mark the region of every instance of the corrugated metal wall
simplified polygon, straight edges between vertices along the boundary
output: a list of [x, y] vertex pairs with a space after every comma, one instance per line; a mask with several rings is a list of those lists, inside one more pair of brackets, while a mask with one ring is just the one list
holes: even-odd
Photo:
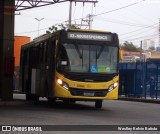
[[120, 82], [119, 95], [130, 97], [134, 97], [139, 98], [139, 97], [148, 99], [152, 98], [153, 99], [160, 99], [160, 60], [151, 60], [146, 62], [128, 63], [120, 63], [120, 69], [119, 67], [120, 73]]

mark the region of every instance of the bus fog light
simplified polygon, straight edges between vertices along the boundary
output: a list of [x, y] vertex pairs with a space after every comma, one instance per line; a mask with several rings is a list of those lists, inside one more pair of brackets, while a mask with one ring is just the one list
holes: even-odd
[[111, 85], [110, 86], [108, 89], [109, 92], [113, 90], [114, 89], [114, 85], [113, 84]]
[[65, 83], [63, 83], [62, 87], [68, 90], [69, 90], [69, 86]]
[[115, 82], [115, 83], [109, 86], [108, 91], [109, 93], [111, 91], [118, 86], [118, 82]]

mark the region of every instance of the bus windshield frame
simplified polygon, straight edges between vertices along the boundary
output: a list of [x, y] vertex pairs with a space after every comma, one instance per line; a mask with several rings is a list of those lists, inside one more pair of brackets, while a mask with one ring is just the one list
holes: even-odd
[[57, 71], [63, 72], [80, 73], [94, 73], [99, 74], [97, 73], [104, 74], [113, 74], [118, 73], [118, 61], [119, 57], [118, 50], [119, 49], [118, 45], [113, 44], [113, 42], [106, 42], [106, 43], [98, 41], [99, 42], [98, 44], [93, 42], [81, 41], [77, 42], [64, 42], [60, 44], [59, 43], [57, 58]]

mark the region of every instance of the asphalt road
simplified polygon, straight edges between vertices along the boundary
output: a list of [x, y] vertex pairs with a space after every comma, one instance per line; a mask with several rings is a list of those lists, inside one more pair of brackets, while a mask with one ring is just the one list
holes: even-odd
[[[26, 102], [24, 99], [24, 95], [19, 95], [14, 95], [15, 100], [12, 102], [0, 102], [0, 125], [56, 125], [160, 125], [160, 104], [154, 104], [138, 102], [122, 101], [117, 100], [115, 101], [103, 101], [103, 109], [94, 109], [94, 102], [78, 102], [75, 104], [65, 104], [60, 101], [57, 102], [53, 105], [49, 105], [45, 99], [42, 99], [38, 105], [32, 102]], [[139, 132], [142, 133], [154, 133], [152, 132]], [[123, 132], [115, 132], [118, 133], [125, 133]], [[67, 132], [72, 134], [74, 132]], [[103, 132], [98, 132], [98, 134], [100, 134]], [[65, 131], [60, 133], [66, 133]], [[97, 132], [91, 132], [96, 134]], [[130, 133], [135, 133], [134, 131]], [[56, 132], [59, 133], [61, 132]], [[83, 132], [78, 132], [81, 133]], [[159, 132], [154, 132], [157, 133]]]

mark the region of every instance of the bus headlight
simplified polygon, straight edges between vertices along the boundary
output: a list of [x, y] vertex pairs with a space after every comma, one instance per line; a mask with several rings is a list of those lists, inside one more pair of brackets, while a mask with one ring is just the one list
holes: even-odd
[[118, 86], [118, 82], [115, 82], [115, 83], [109, 86], [108, 91], [109, 93], [111, 91]]
[[69, 90], [69, 88], [68, 84], [64, 82], [60, 79], [57, 79], [57, 83], [61, 86], [67, 90]]
[[62, 83], [63, 83], [61, 79], [57, 79], [57, 83], [60, 85], [62, 85]]

